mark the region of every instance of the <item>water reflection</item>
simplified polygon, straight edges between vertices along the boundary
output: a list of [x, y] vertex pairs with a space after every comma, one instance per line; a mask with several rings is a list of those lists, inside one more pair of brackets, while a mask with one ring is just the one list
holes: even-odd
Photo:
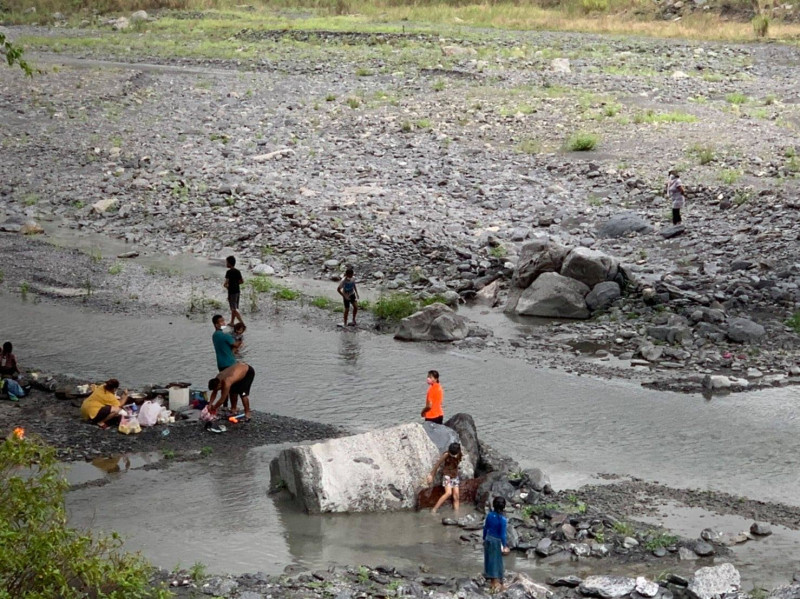
[[339, 356], [343, 363], [353, 366], [358, 365], [358, 359], [361, 353], [361, 347], [357, 331], [346, 329], [341, 331], [339, 338]]
[[108, 457], [100, 457], [96, 458], [91, 461], [92, 465], [101, 470], [107, 473], [116, 473], [129, 470], [131, 466], [131, 461], [129, 456], [125, 454]]

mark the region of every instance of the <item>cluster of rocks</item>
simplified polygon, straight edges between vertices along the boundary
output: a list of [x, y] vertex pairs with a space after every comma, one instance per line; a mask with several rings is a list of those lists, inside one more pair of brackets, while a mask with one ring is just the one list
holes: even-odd
[[[390, 565], [335, 567], [292, 576], [270, 576], [260, 573], [237, 576], [212, 576], [194, 583], [185, 575], [163, 572], [159, 573], [154, 582], [173, 584], [172, 590], [178, 598], [196, 596], [198, 591], [205, 595], [230, 599], [287, 599], [295, 597], [352, 599], [358, 597], [423, 597], [434, 599], [497, 597], [501, 599], [574, 599], [592, 597], [604, 599], [717, 599], [721, 597], [736, 597], [740, 599], [752, 599], [753, 595], [741, 590], [741, 577], [737, 569], [729, 562], [697, 569], [692, 576], [685, 577], [669, 573], [654, 581], [642, 576], [634, 578], [625, 576], [595, 575], [583, 578], [574, 575], [549, 578], [544, 585], [521, 573], [507, 572], [505, 590], [491, 595], [484, 577], [457, 577], [428, 573], [412, 568], [397, 568]], [[800, 595], [800, 583], [794, 581], [762, 595], [766, 599], [792, 599]]]

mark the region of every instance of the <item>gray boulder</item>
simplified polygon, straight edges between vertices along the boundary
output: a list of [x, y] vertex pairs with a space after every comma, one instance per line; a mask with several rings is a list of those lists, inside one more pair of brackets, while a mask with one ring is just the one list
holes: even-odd
[[478, 437], [474, 421], [471, 415], [464, 413], [458, 413], [446, 421], [444, 425], [456, 432], [464, 454], [472, 457], [473, 461], [473, 465], [477, 465], [477, 461], [480, 453]]
[[522, 293], [517, 303], [515, 311], [521, 315], [560, 318], [587, 319], [590, 314], [584, 298], [589, 292], [589, 287], [579, 281], [554, 273], [547, 272], [541, 275]]
[[[285, 487], [308, 513], [382, 511], [414, 508], [418, 491], [443, 451], [431, 438], [422, 424], [412, 423], [357, 435], [333, 439], [320, 443], [293, 447], [280, 452], [270, 465], [271, 488]], [[440, 425], [433, 425], [453, 437], [442, 436], [442, 442], [447, 443], [456, 436], [453, 430]], [[465, 477], [472, 477], [470, 465], [462, 462]]]
[[512, 458], [500, 452], [481, 440], [479, 440], [480, 457], [478, 467], [481, 472], [498, 472], [504, 474], [512, 472], [517, 472], [521, 470], [520, 464]]
[[637, 214], [633, 212], [624, 212], [612, 216], [597, 228], [598, 236], [606, 238], [617, 238], [632, 233], [650, 233], [654, 230], [653, 227]]
[[588, 576], [578, 587], [580, 592], [585, 595], [601, 597], [603, 599], [615, 599], [629, 594], [636, 588], [635, 579], [622, 576]]
[[696, 571], [694, 576], [687, 589], [690, 597], [697, 599], [713, 599], [727, 593], [733, 593], [739, 590], [741, 579], [738, 571], [731, 563], [725, 563], [717, 566], [705, 567]]
[[609, 307], [612, 303], [621, 297], [621, 290], [619, 284], [613, 281], [604, 281], [594, 286], [585, 299], [586, 304], [589, 310], [593, 311]]
[[772, 534], [771, 526], [767, 523], [754, 522], [750, 527], [750, 533], [757, 536], [768, 536]]
[[524, 244], [520, 251], [516, 269], [512, 278], [512, 286], [523, 289], [527, 288], [538, 276], [545, 272], [559, 272], [565, 258], [569, 251], [567, 247], [553, 242], [548, 239], [537, 239]]
[[547, 489], [552, 490], [551, 483], [548, 475], [538, 468], [533, 468], [524, 470], [524, 473], [528, 479], [532, 487], [535, 491], [540, 492], [547, 490]]
[[728, 321], [727, 335], [729, 339], [735, 342], [745, 343], [749, 343], [757, 340], [764, 336], [766, 332], [764, 327], [746, 318], [733, 318]]
[[411, 341], [434, 341], [449, 342], [464, 339], [469, 335], [470, 325], [468, 319], [455, 313], [451, 308], [439, 303], [430, 305], [402, 320], [395, 335], [395, 339]]
[[685, 232], [685, 227], [679, 224], [677, 225], [669, 226], [664, 228], [660, 230], [659, 234], [665, 239], [670, 239], [680, 235]]
[[560, 273], [563, 276], [571, 278], [581, 282], [591, 288], [601, 282], [614, 280], [618, 270], [618, 263], [616, 259], [602, 252], [583, 247], [576, 247], [569, 252], [564, 260]]

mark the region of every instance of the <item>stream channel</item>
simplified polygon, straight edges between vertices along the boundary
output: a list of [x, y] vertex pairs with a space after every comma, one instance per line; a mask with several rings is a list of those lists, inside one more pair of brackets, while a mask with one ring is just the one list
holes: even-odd
[[[297, 321], [249, 321], [243, 358], [257, 370], [251, 397], [254, 409], [338, 425], [357, 432], [418, 420], [426, 391], [425, 374], [431, 367], [441, 371], [446, 413], [467, 412], [474, 417], [480, 437], [528, 467], [541, 467], [558, 490], [596, 481], [596, 473], [629, 475], [675, 487], [711, 489], [763, 500], [800, 505], [800, 482], [795, 461], [800, 449], [799, 390], [796, 386], [712, 398], [652, 391], [622, 380], [605, 380], [534, 368], [524, 362], [483, 352], [462, 352], [450, 346], [413, 345], [358, 330], [322, 330]], [[72, 525], [122, 532], [127, 544], [163, 567], [203, 562], [211, 572], [281, 572], [286, 565], [321, 569], [331, 564], [412, 565], [423, 563], [436, 573], [469, 574], [480, 573], [482, 554], [458, 542], [460, 529], [440, 526], [440, 518], [427, 513], [309, 516], [298, 511], [289, 501], [268, 496], [269, 462], [281, 448], [270, 446], [196, 462], [178, 463], [160, 471], [140, 468], [157, 457], [139, 454], [120, 461], [121, 471], [110, 474], [91, 464], [75, 464], [69, 476], [74, 484], [108, 475], [111, 484], [72, 491], [66, 499]], [[6, 294], [0, 314], [2, 337], [13, 340], [20, 362], [90, 379], [120, 378], [126, 387], [184, 379], [200, 386], [216, 373], [209, 322], [178, 317], [137, 317], [95, 313], [81, 308], [18, 300]], [[734, 549], [744, 586], [787, 584], [795, 571], [800, 533], [773, 525], [774, 535]], [[706, 526], [727, 532], [746, 530], [752, 520], [666, 505], [653, 521], [693, 538]], [[511, 557], [506, 567], [530, 572], [538, 578], [553, 573], [608, 573], [602, 560], [532, 560]], [[704, 563], [690, 563], [670, 570], [691, 572]], [[655, 575], [665, 567], [639, 566], [641, 573]], [[624, 566], [626, 573], [639, 573], [634, 566]]]

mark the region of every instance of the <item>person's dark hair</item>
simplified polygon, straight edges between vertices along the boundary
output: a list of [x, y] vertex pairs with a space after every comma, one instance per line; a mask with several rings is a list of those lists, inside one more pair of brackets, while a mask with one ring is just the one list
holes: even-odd
[[505, 498], [501, 496], [498, 496], [493, 499], [492, 505], [495, 512], [502, 513], [506, 506], [506, 502]]
[[243, 333], [245, 332], [247, 328], [245, 324], [241, 322], [235, 324], [233, 328], [234, 332], [237, 333]]
[[460, 443], [456, 442], [454, 442], [449, 445], [448, 450], [449, 454], [453, 456], [458, 456], [461, 452], [461, 447]]
[[224, 318], [221, 314], [215, 314], [212, 318], [212, 324], [216, 327], [220, 320]]
[[436, 370], [431, 370], [429, 371], [428, 372], [428, 376], [430, 376], [434, 378], [438, 383], [439, 379], [439, 372]]
[[108, 379], [104, 384], [104, 388], [108, 391], [112, 392], [117, 390], [118, 389], [120, 384], [119, 380], [112, 378], [113, 379]]
[[230, 266], [230, 267], [234, 267], [236, 264], [236, 257], [231, 255], [226, 258], [226, 264]]
[[5, 353], [12, 353], [13, 347], [11, 342], [5, 342], [2, 347], [2, 351]]
[[678, 170], [673, 168], [674, 169], [670, 169], [668, 174], [672, 176], [678, 177], [679, 176], [679, 172]]
[[345, 272], [345, 277], [352, 277], [354, 274], [354, 270], [352, 267], [348, 267]]
[[219, 385], [220, 381], [217, 377], [208, 380], [208, 389], [213, 391], [217, 389]]

